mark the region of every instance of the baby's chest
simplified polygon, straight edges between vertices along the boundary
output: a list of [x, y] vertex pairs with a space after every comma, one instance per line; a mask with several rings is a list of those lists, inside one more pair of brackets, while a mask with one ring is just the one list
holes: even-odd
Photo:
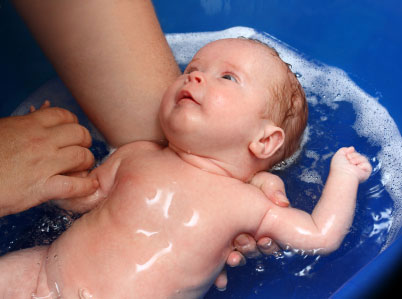
[[165, 172], [161, 164], [158, 169], [154, 167], [148, 167], [140, 169], [132, 169], [117, 177], [115, 189], [108, 200], [116, 217], [135, 230], [156, 231], [161, 231], [169, 235], [193, 235], [199, 237], [213, 233], [225, 236], [229, 239], [241, 232], [251, 232], [256, 229], [263, 215], [262, 207], [258, 200], [253, 199], [255, 194], [236, 182], [191, 172], [178, 168]]

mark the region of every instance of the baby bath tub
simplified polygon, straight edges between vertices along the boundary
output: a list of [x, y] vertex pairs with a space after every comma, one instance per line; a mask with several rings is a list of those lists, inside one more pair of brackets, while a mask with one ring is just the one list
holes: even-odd
[[[401, 137], [398, 128], [402, 128], [402, 120], [400, 96], [400, 72], [402, 65], [400, 54], [402, 47], [402, 4], [396, 0], [383, 2], [366, 0], [352, 1], [313, 1], [214, 0], [168, 1], [154, 0], [154, 4], [164, 32], [171, 33], [205, 32], [200, 35], [190, 35], [195, 43], [235, 34], [262, 36], [279, 48], [279, 53], [293, 62], [309, 97], [310, 115], [323, 122], [327, 121], [325, 114], [314, 116], [314, 110], [324, 109], [318, 103], [326, 101], [324, 97], [337, 97], [322, 80], [328, 72], [330, 81], [341, 79], [335, 85], [355, 90], [343, 96], [353, 98], [327, 102], [326, 106], [335, 111], [354, 110], [356, 115], [345, 120], [342, 113], [334, 114], [329, 126], [341, 127], [333, 134], [342, 136], [343, 126], [353, 127], [357, 134], [346, 140], [356, 144], [364, 154], [367, 143], [370, 147], [368, 155], [375, 168], [374, 175], [360, 193], [356, 218], [351, 236], [347, 236], [341, 249], [325, 258], [296, 256], [289, 252], [280, 257], [271, 257], [249, 262], [247, 266], [230, 270], [228, 290], [224, 293], [212, 289], [205, 298], [328, 298], [350, 298], [365, 297], [383, 294], [391, 284], [399, 279], [402, 253], [402, 233], [400, 229], [401, 181], [393, 177], [402, 170], [399, 165], [384, 172], [384, 164], [390, 161], [381, 149], [387, 146], [380, 140], [397, 140], [391, 144], [394, 160], [401, 156]], [[3, 1], [0, 13], [0, 117], [9, 116], [16, 107], [39, 87], [56, 76], [54, 71], [9, 3]], [[41, 209], [21, 215], [6, 217], [1, 224], [1, 253], [27, 246], [26, 240], [22, 245], [15, 245], [27, 231], [31, 232], [28, 219], [40, 217]], [[387, 117], [386, 126], [395, 127], [391, 132], [393, 138], [375, 140], [364, 128], [375, 126], [377, 122], [361, 120], [360, 114], [378, 113]], [[168, 35], [169, 42], [176, 48], [176, 56], [184, 44], [183, 36], [191, 42], [189, 35]], [[307, 142], [305, 158], [323, 162], [322, 155], [317, 158]], [[388, 110], [389, 115], [380, 108], [371, 113], [368, 108], [379, 103]], [[315, 93], [307, 84], [324, 86], [324, 91]], [[288, 196], [292, 199], [291, 187], [287, 183]], [[206, 33], [210, 31], [221, 32], [212, 37]], [[178, 61], [184, 64], [187, 58], [178, 57]], [[234, 26], [243, 26], [227, 31], [220, 31]], [[355, 104], [354, 97], [361, 98], [360, 104]], [[310, 74], [317, 68], [320, 75]], [[304, 175], [303, 183], [309, 184]]]

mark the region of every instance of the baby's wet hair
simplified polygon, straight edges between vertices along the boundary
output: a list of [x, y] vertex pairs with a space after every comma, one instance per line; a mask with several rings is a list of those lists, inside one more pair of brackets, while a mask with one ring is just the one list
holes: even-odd
[[[255, 42], [255, 43], [263, 46], [271, 51], [272, 51], [275, 56], [280, 57], [280, 56], [276, 49], [275, 48], [270, 46], [266, 43], [260, 40], [255, 38], [245, 37], [243, 36], [239, 36], [238, 39], [240, 39], [248, 41]], [[285, 62], [283, 62], [287, 65], [291, 68], [291, 65]]]
[[269, 88], [273, 97], [274, 98], [268, 100], [268, 105], [265, 117], [273, 121], [275, 125], [283, 129], [285, 133], [285, 140], [283, 146], [273, 158], [271, 166], [292, 156], [299, 148], [304, 130], [306, 128], [308, 115], [308, 107], [304, 91], [295, 73], [291, 71], [292, 66], [281, 59], [279, 54], [276, 49], [258, 39], [239, 36], [238, 38], [252, 42], [262, 46], [269, 50], [271, 54], [279, 60], [286, 70], [286, 81], [280, 86], [276, 85]]

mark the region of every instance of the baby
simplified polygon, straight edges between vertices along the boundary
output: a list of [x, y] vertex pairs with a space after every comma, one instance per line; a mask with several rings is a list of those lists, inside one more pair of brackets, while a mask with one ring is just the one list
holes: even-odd
[[197, 53], [184, 72], [166, 91], [160, 107], [160, 123], [169, 142], [167, 148], [151, 142], [135, 142], [119, 148], [100, 166], [89, 174], [98, 179], [100, 186], [97, 192], [89, 197], [69, 200], [63, 203], [69, 208], [83, 212], [90, 209], [50, 246], [14, 252], [0, 259], [1, 276], [0, 287], [4, 298], [30, 298], [54, 298], [200, 298], [206, 293], [224, 266], [227, 256], [233, 249], [233, 239], [241, 233], [248, 233], [257, 239], [269, 235], [282, 246], [288, 246], [312, 253], [327, 253], [337, 249], [351, 225], [354, 213], [358, 184], [369, 177], [371, 170], [370, 162], [351, 147], [339, 149], [332, 159], [330, 171], [321, 199], [311, 215], [293, 208], [277, 206], [267, 199], [271, 175], [264, 171], [293, 154], [298, 147], [307, 120], [307, 106], [302, 88], [295, 77], [273, 49], [255, 41], [243, 39], [223, 39], [208, 44]]

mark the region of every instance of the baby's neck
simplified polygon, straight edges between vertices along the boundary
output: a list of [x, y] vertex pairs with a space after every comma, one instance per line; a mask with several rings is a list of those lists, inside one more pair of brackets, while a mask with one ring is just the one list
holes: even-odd
[[243, 170], [242, 168], [230, 163], [223, 161], [218, 160], [210, 157], [205, 157], [181, 150], [173, 145], [169, 144], [166, 150], [171, 151], [178, 155], [183, 161], [195, 167], [207, 172], [214, 174], [228, 177], [238, 179], [245, 182], [249, 181], [255, 173], [248, 172]]

